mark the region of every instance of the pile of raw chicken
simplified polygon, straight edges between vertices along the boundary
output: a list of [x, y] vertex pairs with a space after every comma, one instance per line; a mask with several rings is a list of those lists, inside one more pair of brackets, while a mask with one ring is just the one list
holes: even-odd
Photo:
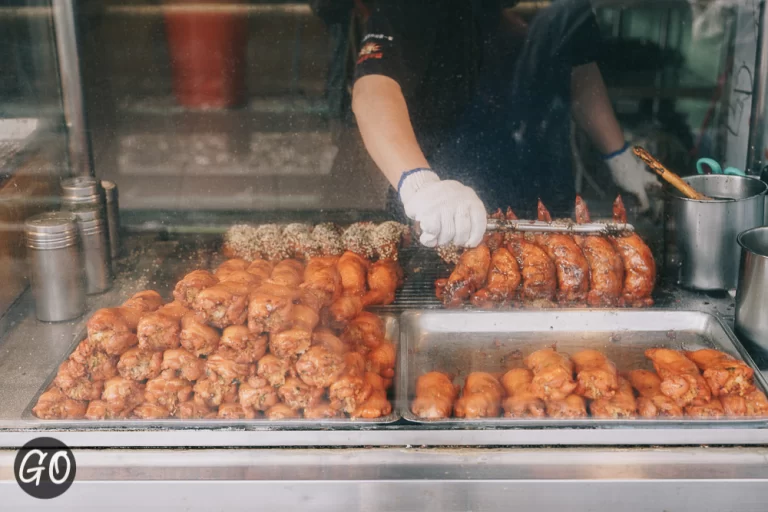
[[[356, 252], [346, 251], [339, 256], [315, 253], [304, 261], [294, 258], [276, 260], [235, 258], [225, 261], [213, 273], [195, 269], [175, 285], [173, 302], [166, 304], [155, 291], [140, 292], [119, 307], [97, 310], [87, 323], [88, 336], [61, 365], [51, 387], [41, 395], [32, 412], [42, 419], [203, 418], [248, 419], [263, 417], [274, 420], [298, 418], [377, 418], [390, 414], [392, 408], [387, 396], [394, 374], [396, 347], [387, 339], [382, 318], [363, 310], [364, 306], [391, 303], [403, 276], [395, 256], [372, 262]], [[378, 254], [393, 256], [391, 244], [379, 248]], [[300, 255], [294, 247], [289, 255]]]
[[550, 347], [532, 353], [524, 359], [525, 368], [513, 368], [499, 377], [482, 371], [468, 374], [460, 396], [450, 377], [442, 372], [429, 372], [417, 378], [415, 398], [411, 404], [412, 413], [423, 419], [466, 418], [490, 418], [502, 415], [508, 418], [544, 418], [571, 419], [588, 417], [613, 419], [650, 418], [678, 418], [685, 417], [703, 419], [758, 417], [768, 416], [768, 398], [754, 386], [752, 369], [742, 361], [737, 360], [722, 352], [711, 349], [684, 352], [663, 348], [648, 349], [645, 353], [656, 371], [640, 369], [631, 370], [624, 376], [619, 374], [614, 363], [597, 350], [584, 350], [569, 356]]
[[[524, 305], [540, 307], [553, 307], [557, 305], [588, 305], [594, 307], [640, 307], [653, 305], [651, 295], [656, 281], [656, 269], [653, 256], [649, 248], [637, 234], [628, 233], [615, 236], [595, 235], [576, 236], [564, 233], [525, 234], [518, 232], [494, 232], [486, 235], [484, 242], [477, 247], [463, 252], [449, 278], [435, 281], [436, 295], [446, 307], [460, 307], [468, 298], [474, 306], [485, 308]], [[577, 195], [575, 209], [577, 223], [590, 223], [590, 216], [584, 201]], [[626, 223], [626, 213], [622, 200], [619, 196], [614, 203], [614, 221]], [[551, 215], [540, 201], [538, 207], [538, 220], [552, 222]], [[491, 216], [498, 219], [517, 220], [515, 214], [509, 208], [504, 215], [500, 210]]]

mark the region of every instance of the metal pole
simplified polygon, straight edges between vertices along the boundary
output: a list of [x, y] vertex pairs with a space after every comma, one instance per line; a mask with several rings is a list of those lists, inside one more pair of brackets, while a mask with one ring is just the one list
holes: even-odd
[[77, 36], [75, 16], [75, 0], [52, 0], [53, 18], [57, 48], [58, 64], [61, 85], [64, 114], [68, 135], [68, 152], [70, 168], [73, 175], [94, 175], [94, 168], [84, 109], [83, 88], [77, 43]]
[[759, 174], [765, 160], [765, 116], [768, 103], [768, 63], [768, 39], [765, 32], [768, 28], [768, 10], [765, 6], [765, 2], [760, 2], [760, 24], [757, 35], [756, 60], [754, 71], [754, 81], [750, 121], [750, 128], [747, 153], [746, 171], [751, 174]]

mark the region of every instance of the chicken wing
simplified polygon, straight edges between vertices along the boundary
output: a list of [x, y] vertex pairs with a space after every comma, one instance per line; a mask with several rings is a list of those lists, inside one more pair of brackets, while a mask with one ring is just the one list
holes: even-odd
[[245, 407], [239, 403], [223, 403], [218, 407], [217, 418], [222, 419], [252, 419], [256, 417], [255, 411], [251, 408]]
[[[324, 328], [317, 328], [312, 335], [312, 346], [320, 346], [335, 354], [344, 355], [351, 349], [338, 337], [330, 329]], [[361, 359], [364, 356], [360, 355]]]
[[[595, 235], [587, 235], [585, 236], [574, 236], [575, 242], [580, 246], [589, 265], [589, 292], [587, 296], [587, 302], [590, 306], [601, 307], [614, 307], [619, 305], [624, 282], [624, 264], [621, 256], [606, 237]], [[590, 215], [586, 204], [581, 197], [577, 195], [575, 210], [577, 223], [591, 223]]]
[[87, 409], [88, 402], [75, 400], [68, 398], [59, 388], [53, 387], [42, 393], [32, 411], [35, 416], [41, 419], [84, 419]]
[[331, 403], [325, 400], [321, 400], [312, 406], [305, 408], [303, 412], [304, 418], [309, 419], [331, 419], [343, 417], [341, 411], [332, 407]]
[[238, 392], [238, 384], [233, 381], [228, 381], [212, 375], [196, 382], [193, 387], [194, 395], [194, 400], [199, 404], [209, 408], [213, 408], [217, 407], [223, 403], [234, 402], [237, 400]]
[[220, 281], [224, 281], [231, 272], [247, 270], [250, 265], [248, 261], [238, 258], [234, 258], [223, 262], [222, 264], [217, 267], [213, 274]]
[[719, 399], [723, 408], [724, 413], [726, 417], [733, 418], [744, 417], [748, 415], [747, 401], [745, 397], [738, 395], [721, 395], [716, 399]]
[[279, 403], [268, 409], [265, 413], [265, 417], [270, 420], [281, 420], [296, 419], [300, 418], [299, 412], [285, 404]]
[[149, 420], [156, 419], [164, 419], [170, 417], [170, 411], [161, 405], [146, 402], [139, 405], [133, 409], [133, 416], [139, 419]]
[[474, 418], [497, 417], [500, 413], [501, 400], [503, 395], [503, 388], [496, 378], [489, 374], [484, 372], [473, 372], [467, 376], [461, 397], [457, 400], [454, 406], [454, 413], [456, 417], [465, 418]]
[[363, 376], [366, 374], [366, 361], [363, 355], [358, 352], [348, 352], [344, 354], [345, 368], [346, 368], [345, 373], [354, 375]]
[[238, 353], [230, 348], [224, 347], [219, 347], [216, 352], [208, 356], [206, 363], [206, 372], [208, 376], [212, 375], [217, 376], [224, 382], [241, 382], [245, 380], [256, 372], [256, 364], [251, 364], [238, 362]]
[[174, 299], [187, 308], [191, 308], [198, 294], [204, 289], [218, 284], [219, 280], [216, 276], [205, 270], [196, 270], [185, 275], [176, 285], [173, 292]]
[[249, 407], [258, 411], [265, 411], [279, 402], [277, 391], [266, 379], [255, 376], [251, 376], [244, 382], [240, 384], [238, 392], [239, 403], [245, 407]]
[[163, 313], [161, 308], [160, 310], [143, 315], [139, 321], [137, 328], [137, 335], [139, 348], [149, 351], [161, 351], [169, 349], [174, 349], [180, 347], [180, 331], [181, 333], [180, 317], [173, 317]]
[[157, 310], [156, 311], [157, 313], [161, 313], [169, 317], [174, 319], [179, 320], [187, 313], [191, 310], [185, 306], [180, 302], [176, 300], [172, 302], [164, 305]]
[[713, 349], [703, 349], [691, 352], [685, 352], [685, 356], [696, 364], [701, 371], [711, 390], [713, 396], [717, 396], [729, 394], [737, 394], [742, 396], [754, 390], [753, 376], [754, 372], [746, 363], [735, 359], [729, 355]]
[[[633, 233], [623, 236], [611, 237], [610, 241], [621, 256], [624, 264], [624, 281], [622, 293], [622, 299], [627, 306], [637, 307], [652, 306], [653, 302], [651, 295], [655, 286], [656, 274], [656, 267], [652, 252], [639, 236]], [[626, 223], [626, 211], [619, 195], [614, 203], [614, 221], [621, 223]]]
[[[555, 264], [543, 248], [525, 238], [524, 234], [512, 232], [507, 235], [507, 247], [516, 259], [520, 270], [522, 283], [521, 290], [521, 298], [527, 301], [551, 303], [555, 296], [557, 288], [557, 281]], [[516, 215], [508, 208], [506, 215], [507, 220], [517, 220]]]
[[764, 417], [768, 416], [768, 399], [762, 391], [756, 389], [746, 395], [745, 396], [748, 416], [753, 417]]
[[226, 279], [222, 279], [218, 284], [235, 284], [243, 286], [249, 290], [253, 289], [259, 286], [263, 281], [261, 278], [246, 270], [232, 271], [226, 275]]
[[719, 419], [725, 416], [725, 410], [719, 398], [715, 397], [708, 402], [699, 404], [693, 404], [689, 405], [684, 408], [685, 414], [688, 417], [699, 419]]
[[80, 342], [68, 359], [71, 363], [69, 371], [78, 376], [86, 376], [93, 381], [104, 381], [117, 375], [117, 368], [118, 356], [111, 356], [96, 348], [87, 340], [87, 339]]
[[661, 380], [657, 374], [651, 371], [640, 369], [629, 371], [628, 377], [630, 382], [640, 395], [637, 401], [639, 417], [648, 418], [667, 417], [678, 418], [683, 416], [683, 409], [678, 405], [669, 397], [663, 394], [661, 390]]
[[550, 348], [537, 350], [525, 358], [524, 362], [527, 368], [531, 370], [534, 376], [532, 381], [531, 390], [540, 398], [545, 401], [554, 400], [563, 400], [573, 392], [577, 385], [573, 378], [573, 364], [567, 356]]
[[361, 297], [367, 292], [367, 274], [369, 265], [369, 261], [354, 252], [346, 251], [339, 259], [337, 263], [337, 269], [341, 279], [341, 284], [344, 296], [354, 296]]
[[386, 388], [390, 387], [395, 374], [394, 369], [396, 361], [396, 348], [394, 344], [388, 341], [382, 341], [380, 345], [370, 351], [367, 355], [366, 367], [368, 371], [381, 376], [384, 381]]
[[522, 279], [518, 262], [508, 249], [501, 247], [493, 251], [487, 279], [486, 286], [472, 295], [472, 302], [476, 307], [489, 308], [497, 304], [504, 303], [517, 297], [519, 287]]
[[269, 335], [269, 349], [272, 354], [281, 359], [288, 359], [296, 357], [310, 349], [312, 333], [299, 329], [292, 329]]
[[365, 350], [372, 349], [378, 347], [385, 338], [385, 329], [383, 320], [378, 316], [369, 312], [363, 311], [348, 324], [341, 336], [341, 340], [349, 346]]
[[241, 325], [245, 323], [248, 315], [249, 286], [226, 281], [205, 289], [200, 292], [196, 298], [193, 307], [199, 319], [213, 327], [221, 329], [231, 325]]
[[366, 382], [371, 388], [371, 393], [366, 400], [359, 404], [357, 408], [349, 416], [354, 419], [357, 418], [372, 419], [379, 418], [390, 414], [392, 410], [392, 406], [387, 397], [386, 390], [383, 386], [385, 385], [382, 378], [376, 374], [368, 372], [365, 377]]
[[304, 266], [300, 261], [293, 259], [287, 259], [281, 261], [274, 266], [270, 276], [269, 281], [277, 285], [292, 288], [298, 287], [303, 281]]
[[367, 276], [368, 286], [371, 289], [363, 296], [363, 302], [364, 306], [378, 305], [388, 305], [395, 301], [395, 294], [398, 288], [402, 284], [403, 278], [403, 270], [395, 260], [379, 260], [371, 265], [368, 270]]
[[601, 398], [594, 400], [590, 403], [590, 411], [593, 417], [599, 418], [618, 419], [630, 419], [635, 417], [637, 412], [637, 404], [632, 386], [629, 381], [620, 377], [618, 379], [618, 388], [612, 396], [605, 395]]
[[329, 399], [333, 408], [339, 410], [352, 414], [369, 398], [373, 390], [369, 382], [365, 379], [363, 370], [357, 366], [354, 361], [348, 361], [345, 357], [346, 370], [338, 379], [329, 386], [328, 391]]
[[[559, 233], [543, 233], [535, 236], [535, 241], [543, 247], [555, 264], [558, 285], [557, 298], [560, 303], [574, 303], [578, 304], [585, 303], [589, 289], [589, 265], [582, 251], [571, 235]], [[541, 201], [538, 201], [538, 220], [548, 222], [552, 221], [551, 215]]]
[[174, 376], [181, 377], [190, 381], [195, 381], [203, 377], [205, 373], [205, 360], [199, 358], [185, 349], [173, 349], [164, 351], [161, 366], [161, 372], [172, 371]]
[[258, 334], [267, 332], [274, 333], [290, 328], [293, 321], [292, 314], [294, 303], [299, 297], [299, 290], [270, 283], [264, 283], [251, 294], [248, 310], [248, 327], [253, 333]]
[[560, 399], [551, 399], [545, 401], [547, 415], [551, 418], [556, 419], [570, 419], [583, 418], [587, 417], [586, 404], [584, 399], [578, 395], [572, 394]]
[[661, 385], [661, 392], [671, 398], [682, 408], [692, 403], [701, 404], [708, 402], [711, 398], [711, 391], [705, 379], [700, 375], [696, 365], [681, 353], [670, 349], [659, 348], [646, 350], [645, 354], [652, 362], [657, 373], [662, 380]]
[[317, 312], [312, 309], [312, 308], [302, 304], [297, 304], [293, 306], [291, 313], [291, 328], [304, 330], [309, 332], [313, 331], [320, 322], [320, 318]]
[[126, 350], [139, 342], [135, 332], [140, 316], [133, 310], [126, 308], [108, 308], [97, 310], [87, 322], [88, 339], [95, 348], [113, 356], [119, 356]]
[[461, 255], [458, 263], [448, 278], [437, 280], [435, 284], [437, 298], [441, 299], [445, 307], [454, 308], [461, 306], [470, 295], [482, 287], [487, 277], [491, 262], [490, 250], [486, 244], [482, 243], [476, 247], [467, 250]]
[[122, 307], [132, 309], [140, 313], [140, 314], [155, 311], [163, 305], [162, 297], [155, 290], [144, 290], [133, 295], [133, 296], [123, 303]]
[[109, 418], [124, 418], [128, 417], [135, 407], [144, 401], [144, 396], [145, 386], [133, 380], [126, 379], [122, 377], [115, 377], [105, 382], [103, 392], [101, 398], [106, 404], [107, 414]]
[[348, 323], [351, 320], [357, 316], [362, 312], [364, 307], [363, 298], [356, 296], [342, 296], [331, 304], [328, 309], [328, 317], [326, 324], [337, 329], [343, 329]]
[[193, 395], [193, 388], [191, 382], [183, 378], [168, 376], [162, 376], [147, 381], [144, 393], [144, 400], [149, 403], [157, 404], [167, 409], [171, 415], [175, 414], [180, 404], [189, 401]]
[[595, 350], [583, 350], [572, 355], [571, 357], [577, 377], [577, 386], [574, 392], [580, 395], [593, 400], [612, 397], [619, 387], [619, 379], [615, 365], [601, 353]]
[[73, 400], [82, 401], [94, 400], [100, 398], [103, 388], [103, 381], [92, 381], [81, 371], [73, 371], [75, 366], [66, 361], [60, 365], [57, 373], [54, 379], [53, 384], [57, 387], [69, 398]]
[[531, 383], [532, 385], [533, 374], [529, 369], [517, 368], [508, 371], [503, 376], [501, 382], [506, 392], [507, 397], [503, 401], [502, 405], [505, 417], [516, 418], [526, 418], [530, 417], [539, 418], [546, 416], [545, 406], [544, 402], [533, 393]]
[[286, 405], [294, 409], [301, 409], [313, 406], [321, 400], [324, 394], [324, 389], [305, 384], [301, 379], [293, 377], [289, 377], [282, 386], [279, 387], [277, 391], [280, 398]]
[[117, 364], [117, 368], [121, 376], [127, 379], [137, 381], [142, 381], [156, 377], [160, 374], [163, 357], [163, 352], [157, 351], [149, 351], [138, 348], [133, 348], [128, 350], [121, 356]]
[[181, 319], [181, 331], [180, 338], [181, 346], [196, 356], [206, 356], [215, 351], [219, 344], [220, 336], [217, 330], [199, 321], [195, 313], [190, 312]]
[[216, 417], [217, 413], [206, 406], [198, 403], [193, 400], [189, 400], [179, 404], [175, 416], [181, 419], [206, 419]]
[[267, 350], [268, 339], [268, 335], [255, 335], [245, 326], [231, 326], [224, 329], [221, 337], [220, 344], [235, 351], [236, 355], [236, 362], [241, 363], [255, 363], [264, 356]]
[[266, 260], [260, 259], [256, 259], [249, 264], [245, 271], [253, 275], [258, 279], [260, 284], [269, 279], [271, 275], [274, 266], [273, 263]]
[[300, 379], [308, 385], [321, 388], [329, 386], [338, 379], [345, 369], [344, 357], [329, 351], [323, 347], [315, 345], [309, 348], [305, 353], [300, 356], [295, 365], [296, 371]]
[[337, 269], [336, 264], [339, 258], [333, 257], [320, 257], [310, 259], [304, 271], [304, 281], [300, 287], [314, 294], [323, 308], [328, 306], [340, 297], [342, 292], [341, 277]]
[[276, 387], [282, 386], [285, 382], [286, 377], [291, 367], [291, 361], [279, 358], [272, 354], [267, 354], [258, 361], [257, 368], [257, 375], [267, 380], [271, 386]]
[[454, 402], [457, 396], [457, 391], [455, 387], [448, 376], [440, 372], [429, 372], [418, 377], [416, 384], [416, 395], [411, 405], [411, 411], [417, 416], [424, 419], [443, 419], [451, 416]]

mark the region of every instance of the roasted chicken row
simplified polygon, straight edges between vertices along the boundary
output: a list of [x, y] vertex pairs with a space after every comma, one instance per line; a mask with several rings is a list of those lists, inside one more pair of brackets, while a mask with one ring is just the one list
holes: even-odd
[[[634, 233], [613, 236], [591, 235], [574, 236], [562, 233], [529, 233], [511, 232], [503, 234], [497, 232], [487, 234], [483, 243], [462, 253], [450, 276], [435, 282], [436, 296], [448, 307], [459, 307], [469, 299], [477, 307], [490, 308], [506, 305], [531, 305], [541, 307], [553, 307], [557, 304], [566, 305], [587, 305], [595, 307], [648, 306], [654, 304], [651, 295], [656, 281], [656, 268], [652, 253], [646, 244]], [[577, 223], [590, 223], [590, 216], [584, 201], [577, 195], [575, 211]], [[626, 213], [621, 197], [617, 197], [614, 206], [614, 221], [622, 223], [626, 222]], [[539, 201], [538, 220], [552, 222], [551, 215], [543, 204]], [[504, 215], [500, 210], [491, 216], [499, 219], [516, 220], [514, 212], [510, 208]]]
[[753, 371], [745, 363], [717, 350], [703, 349], [691, 352], [683, 352], [667, 349], [650, 349], [645, 352], [655, 370], [635, 369], [624, 375], [618, 373], [615, 364], [599, 351], [585, 349], [570, 356], [551, 348], [531, 352], [524, 360], [525, 368], [514, 368], [500, 375], [474, 371], [466, 377], [463, 387], [455, 386], [450, 376], [435, 371], [419, 376], [410, 410], [417, 416], [424, 419], [509, 417], [514, 418], [553, 418], [566, 419], [591, 417], [608, 419], [653, 418], [715, 418], [768, 417], [768, 398], [754, 386]]

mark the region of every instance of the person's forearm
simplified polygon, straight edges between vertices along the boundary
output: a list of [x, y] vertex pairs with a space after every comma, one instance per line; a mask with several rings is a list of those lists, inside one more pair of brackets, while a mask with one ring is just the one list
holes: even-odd
[[397, 188], [401, 175], [408, 170], [422, 167], [427, 168], [429, 165], [418, 143], [410, 120], [406, 103], [399, 85], [392, 79], [379, 75], [369, 75], [358, 79], [354, 84], [352, 106], [365, 146], [371, 157], [392, 185]]
[[623, 133], [617, 120], [609, 99], [608, 94], [599, 69], [595, 63], [590, 63], [573, 69], [571, 82], [572, 104], [572, 113], [575, 121], [588, 135], [599, 151], [606, 155], [613, 153], [621, 149], [625, 142]]

